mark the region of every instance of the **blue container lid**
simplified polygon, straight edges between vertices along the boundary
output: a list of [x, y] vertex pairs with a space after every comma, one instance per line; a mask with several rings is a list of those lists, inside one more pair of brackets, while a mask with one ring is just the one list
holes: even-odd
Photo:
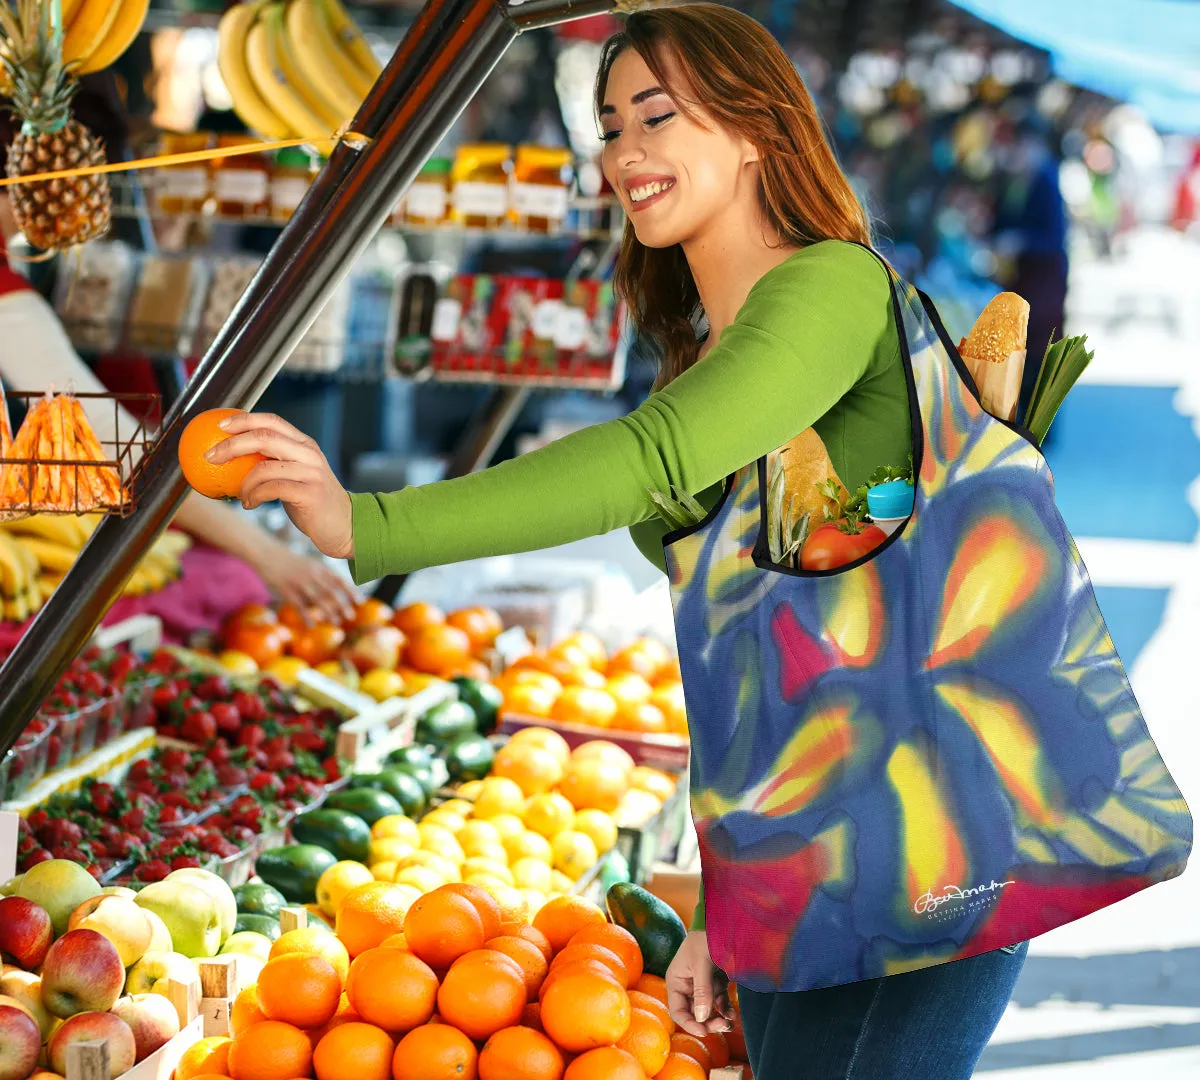
[[885, 519], [908, 517], [913, 508], [915, 488], [903, 480], [895, 480], [869, 488], [867, 494], [868, 511], [871, 517]]

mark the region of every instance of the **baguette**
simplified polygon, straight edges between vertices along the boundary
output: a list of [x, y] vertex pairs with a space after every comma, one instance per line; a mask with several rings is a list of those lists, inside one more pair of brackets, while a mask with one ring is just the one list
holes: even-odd
[[1028, 302], [1015, 293], [1007, 292], [998, 295], [986, 306], [968, 335], [960, 344], [959, 351], [977, 386], [982, 406], [995, 417], [1010, 421], [1015, 420], [1026, 357], [1026, 348], [1030, 307]]
[[826, 508], [833, 512], [837, 505], [818, 490], [828, 480], [833, 480], [845, 497], [845, 488], [837, 474], [823, 442], [813, 428], [809, 428], [768, 456], [768, 476], [770, 476], [776, 459], [781, 458], [785, 478], [784, 507], [790, 506], [795, 498], [794, 520], [798, 520], [807, 512], [811, 512], [810, 522], [813, 529], [824, 521]]

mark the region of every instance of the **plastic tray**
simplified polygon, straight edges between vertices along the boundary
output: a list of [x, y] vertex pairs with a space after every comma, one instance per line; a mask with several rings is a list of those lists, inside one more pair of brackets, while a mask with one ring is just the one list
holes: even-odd
[[55, 729], [53, 724], [31, 736], [25, 735], [5, 754], [0, 764], [0, 802], [18, 798], [40, 781], [46, 773], [50, 739]]

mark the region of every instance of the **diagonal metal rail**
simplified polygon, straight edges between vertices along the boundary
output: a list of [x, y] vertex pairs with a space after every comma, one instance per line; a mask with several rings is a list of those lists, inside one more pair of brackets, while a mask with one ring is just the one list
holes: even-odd
[[176, 458], [179, 437], [187, 421], [201, 411], [221, 407], [252, 408], [344, 276], [390, 214], [401, 192], [409, 185], [511, 43], [521, 32], [607, 12], [653, 4], [618, 0], [429, 0], [364, 102], [351, 128], [365, 140], [339, 143], [164, 422], [161, 440], [144, 461], [134, 489], [138, 510], [128, 518], [106, 517], [0, 670], [0, 756], [9, 749], [98, 624], [145, 551], [173, 517], [188, 491]]

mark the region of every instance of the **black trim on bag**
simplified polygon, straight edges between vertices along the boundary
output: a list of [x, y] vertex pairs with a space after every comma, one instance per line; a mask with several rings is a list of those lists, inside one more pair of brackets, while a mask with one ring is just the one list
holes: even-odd
[[[758, 568], [791, 576], [808, 578], [829, 577], [850, 571], [877, 558], [907, 530], [912, 518], [912, 514], [881, 543], [855, 561], [828, 570], [807, 570], [779, 565], [770, 559], [767, 525], [767, 483], [766, 456], [758, 460], [760, 524], [752, 558]], [[876, 257], [883, 267], [887, 276], [908, 394], [914, 470], [914, 487], [919, 481], [919, 474], [924, 452], [924, 430], [908, 338], [904, 324], [897, 283], [886, 261], [876, 252], [865, 245], [859, 245]]]

